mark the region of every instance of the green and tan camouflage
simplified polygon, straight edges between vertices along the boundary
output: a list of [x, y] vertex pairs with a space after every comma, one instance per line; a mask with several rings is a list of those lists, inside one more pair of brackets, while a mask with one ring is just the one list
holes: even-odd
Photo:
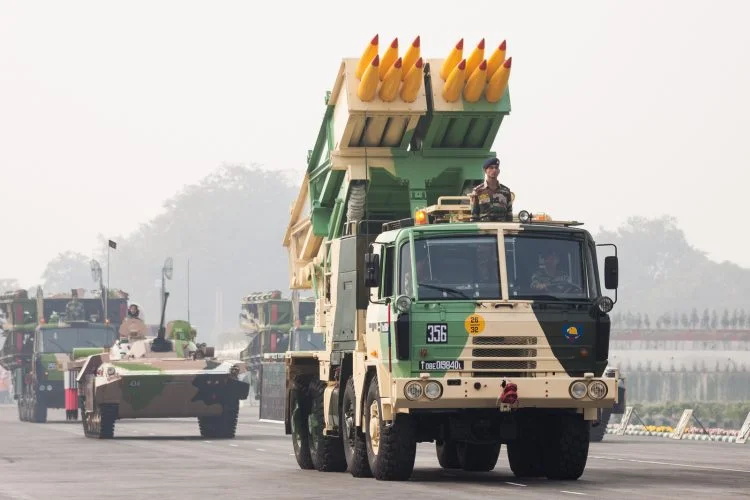
[[201, 436], [209, 438], [235, 438], [240, 399], [248, 397], [249, 384], [243, 380], [246, 367], [244, 363], [218, 360], [214, 357], [214, 348], [194, 343], [196, 331], [187, 321], [177, 320], [171, 322], [164, 329], [163, 310], [159, 334], [155, 337], [145, 337], [145, 325], [138, 325], [139, 319], [129, 318], [127, 330], [133, 334], [121, 339], [107, 352], [90, 356], [82, 363], [77, 377], [84, 435], [93, 438], [113, 438], [116, 419], [197, 417]]
[[[477, 95], [477, 76], [467, 75], [463, 95], [456, 82], [467, 64], [453, 51], [446, 81], [439, 75], [445, 59], [427, 59], [416, 98], [382, 101], [367, 84], [378, 80], [366, 71], [359, 78], [357, 59], [344, 59], [331, 92], [327, 94], [325, 112], [283, 242], [289, 253], [290, 288], [315, 292], [315, 331], [326, 335], [324, 351], [287, 353], [287, 393], [286, 432], [292, 435], [298, 465], [323, 471], [348, 470], [355, 476], [391, 480], [408, 480], [413, 470], [417, 442], [434, 442], [441, 467], [487, 472], [495, 467], [502, 444], [506, 444], [511, 470], [518, 476], [545, 476], [551, 479], [577, 479], [583, 473], [588, 455], [589, 428], [600, 408], [611, 408], [617, 398], [616, 378], [602, 377], [608, 359], [611, 300], [601, 293], [596, 243], [580, 223], [522, 211], [506, 223], [472, 215], [468, 193], [483, 180], [482, 166], [510, 109], [509, 89], [492, 74], [486, 90]], [[570, 280], [550, 280], [539, 290], [530, 288], [531, 276], [541, 269], [551, 277], [565, 272]], [[617, 288], [617, 256], [605, 260], [607, 288]], [[510, 60], [502, 64], [506, 83]], [[365, 67], [374, 54], [366, 51]], [[546, 257], [558, 254], [554, 264]]]

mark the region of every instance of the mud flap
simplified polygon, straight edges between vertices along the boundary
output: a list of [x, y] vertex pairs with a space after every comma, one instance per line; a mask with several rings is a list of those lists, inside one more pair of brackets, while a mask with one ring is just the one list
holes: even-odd
[[280, 422], [284, 422], [287, 402], [286, 393], [286, 384], [285, 363], [276, 361], [265, 361], [261, 363], [259, 374], [260, 400], [259, 419], [264, 420]]

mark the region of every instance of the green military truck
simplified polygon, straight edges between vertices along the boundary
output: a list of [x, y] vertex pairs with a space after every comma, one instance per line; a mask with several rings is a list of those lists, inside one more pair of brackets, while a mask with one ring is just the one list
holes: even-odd
[[[413, 473], [417, 443], [434, 442], [437, 460], [444, 469], [492, 471], [504, 443], [512, 471], [517, 477], [544, 476], [551, 479], [578, 479], [584, 471], [588, 455], [590, 426], [601, 408], [612, 408], [617, 398], [617, 377], [603, 377], [608, 358], [612, 300], [602, 293], [597, 245], [582, 224], [520, 210], [510, 221], [473, 214], [467, 193], [483, 181], [483, 163], [511, 106], [506, 83], [511, 63], [507, 59], [491, 78], [480, 98], [476, 86], [484, 86], [485, 62], [470, 76], [465, 74], [466, 61], [451, 53], [450, 60], [430, 59], [405, 67], [380, 68], [386, 75], [382, 83], [361, 67], [377, 66], [380, 59], [344, 59], [329, 95], [315, 147], [308, 153], [307, 167], [283, 242], [289, 253], [290, 289], [314, 291], [315, 300], [314, 331], [325, 336], [324, 350], [287, 353], [285, 361], [286, 395], [285, 429], [292, 437], [295, 456], [300, 468], [324, 471], [349, 471], [353, 476], [406, 481]], [[606, 289], [618, 288], [617, 249], [602, 265]], [[400, 99], [393, 97], [392, 70], [406, 73]], [[417, 71], [419, 88], [415, 97], [412, 85]]]
[[0, 305], [7, 320], [3, 330], [5, 341], [0, 352], [0, 365], [12, 373], [13, 398], [17, 401], [20, 421], [43, 423], [47, 421], [48, 409], [65, 409], [67, 420], [75, 420], [79, 416], [75, 380], [66, 376], [68, 362], [104, 349], [112, 345], [117, 337], [117, 329], [126, 314], [128, 297], [126, 293], [111, 289], [108, 301], [108, 320], [104, 319], [102, 297], [85, 297], [85, 290], [79, 289], [44, 297], [40, 287], [35, 298], [30, 298], [26, 290], [5, 293], [0, 298]]
[[259, 419], [270, 421], [283, 421], [285, 408], [285, 383], [283, 362], [285, 353], [290, 349], [299, 351], [320, 350], [324, 344], [321, 334], [313, 331], [313, 324], [315, 303], [311, 297], [300, 298], [296, 296], [289, 298], [284, 298], [279, 290], [268, 292], [259, 292], [243, 297], [240, 316], [240, 326], [250, 338], [249, 344], [240, 354], [240, 359], [247, 363], [250, 382], [255, 394], [254, 398], [260, 401]]

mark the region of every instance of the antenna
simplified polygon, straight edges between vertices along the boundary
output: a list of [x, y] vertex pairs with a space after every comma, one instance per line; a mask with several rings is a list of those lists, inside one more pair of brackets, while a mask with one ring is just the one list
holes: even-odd
[[188, 258], [187, 261], [187, 320], [190, 325], [190, 320], [190, 258]]
[[101, 267], [97, 260], [91, 259], [90, 265], [92, 280], [96, 283], [100, 283], [102, 276], [102, 272]]

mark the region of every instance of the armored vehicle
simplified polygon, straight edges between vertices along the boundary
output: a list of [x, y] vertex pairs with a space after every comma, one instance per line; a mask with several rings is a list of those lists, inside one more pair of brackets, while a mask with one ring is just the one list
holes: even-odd
[[3, 332], [5, 339], [0, 355], [0, 364], [12, 373], [13, 398], [17, 400], [20, 420], [41, 423], [46, 422], [48, 409], [65, 408], [67, 420], [77, 419], [77, 405], [75, 395], [75, 387], [65, 376], [66, 364], [76, 356], [87, 354], [112, 346], [116, 337], [116, 326], [121, 320], [127, 307], [127, 294], [118, 290], [110, 290], [109, 316], [114, 322], [104, 321], [102, 296], [86, 297], [84, 289], [74, 289], [68, 294], [55, 294], [45, 298], [40, 287], [35, 300], [30, 298], [25, 290], [8, 293], [0, 297], [0, 305], [4, 310], [7, 319]]
[[78, 390], [84, 433], [89, 438], [113, 438], [116, 419], [197, 417], [201, 436], [208, 438], [235, 438], [240, 399], [248, 398], [249, 384], [241, 379], [246, 369], [244, 363], [222, 362], [214, 358], [214, 348], [194, 343], [196, 332], [186, 321], [172, 321], [165, 328], [164, 317], [169, 292], [164, 292], [158, 333], [156, 337], [147, 337], [148, 327], [138, 318], [129, 318], [120, 331], [126, 333], [128, 339], [120, 338], [108, 352], [90, 356], [82, 363], [77, 376]]
[[[601, 408], [611, 408], [617, 399], [617, 377], [603, 377], [609, 350], [610, 312], [615, 302], [601, 293], [596, 242], [581, 224], [527, 211], [499, 214], [476, 212], [467, 194], [483, 181], [482, 165], [511, 106], [507, 84], [512, 60], [506, 59], [504, 42], [485, 60], [483, 42], [465, 59], [461, 41], [446, 59], [421, 59], [418, 39], [399, 59], [395, 42], [379, 57], [377, 36], [360, 59], [343, 59], [327, 104], [283, 242], [289, 253], [290, 289], [312, 289], [316, 299], [314, 330], [325, 335], [325, 350], [286, 353], [286, 433], [291, 435], [298, 466], [323, 471], [348, 471], [356, 477], [373, 476], [380, 480], [406, 480], [412, 475], [417, 442], [434, 442], [438, 462], [444, 468], [486, 472], [495, 468], [503, 443], [514, 475], [576, 480], [584, 471], [588, 454], [590, 425]], [[617, 289], [617, 249], [603, 264], [605, 288]]]

